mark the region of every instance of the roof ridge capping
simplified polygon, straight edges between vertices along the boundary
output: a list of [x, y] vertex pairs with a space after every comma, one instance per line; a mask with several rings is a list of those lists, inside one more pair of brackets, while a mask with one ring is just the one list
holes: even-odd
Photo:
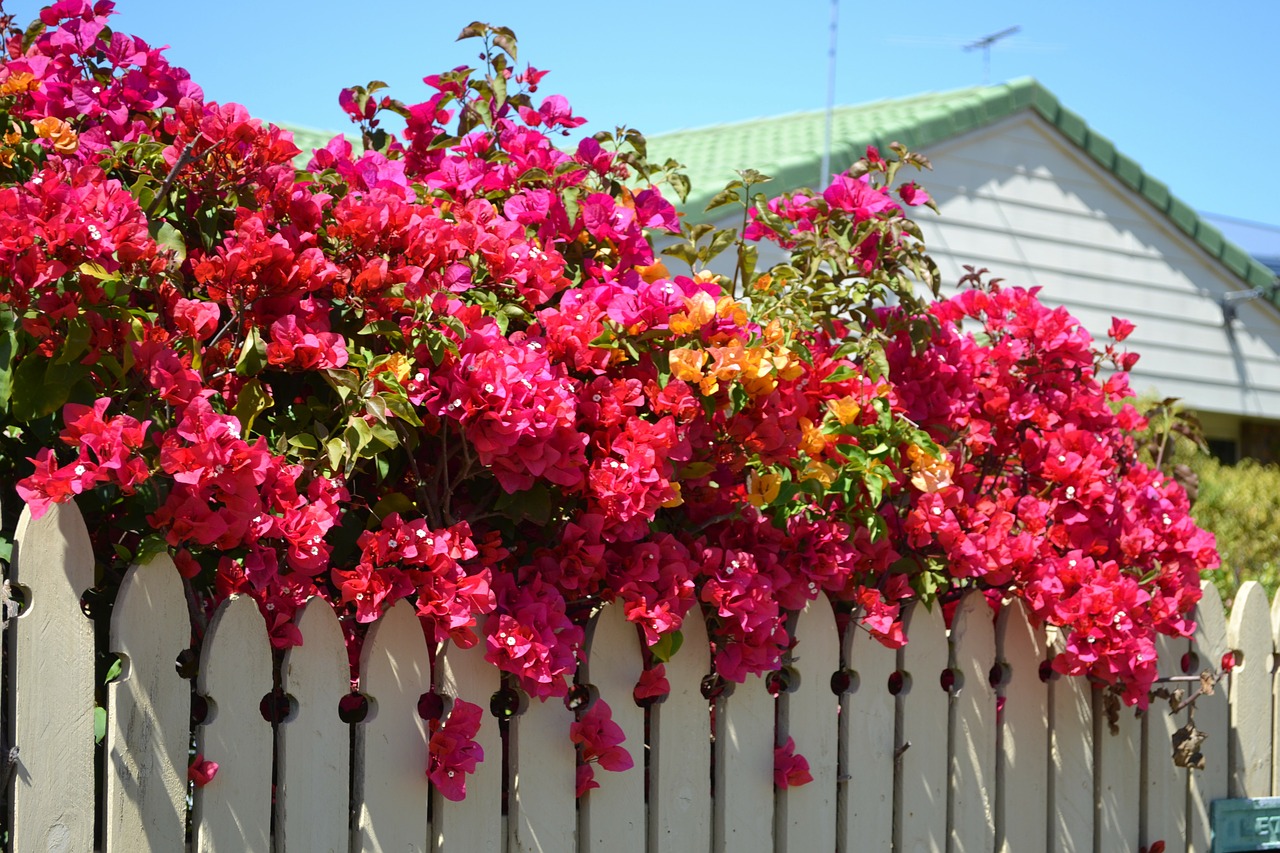
[[[895, 140], [915, 151], [980, 128], [1024, 110], [1032, 110], [1093, 160], [1169, 219], [1174, 225], [1251, 288], [1271, 289], [1277, 277], [1268, 267], [1225, 238], [1223, 233], [1170, 191], [1168, 185], [1147, 173], [1136, 161], [1120, 152], [1111, 140], [1094, 129], [1033, 77], [1021, 77], [999, 84], [969, 87], [838, 107], [832, 112], [836, 131], [830, 160], [833, 173], [849, 168], [870, 144], [883, 148]], [[690, 163], [690, 167], [721, 167], [729, 158], [718, 157], [727, 145], [738, 149], [729, 154], [754, 154], [769, 162], [744, 163], [774, 176], [778, 192], [816, 183], [814, 127], [800, 126], [825, 117], [825, 111], [807, 111], [769, 118], [759, 118], [651, 136], [649, 150], [665, 156], [668, 146], [674, 159], [709, 160], [705, 163]], [[799, 151], [768, 150], [742, 142], [740, 131], [749, 126], [774, 130], [772, 143], [797, 144]], [[709, 185], [695, 188], [681, 209], [698, 214], [719, 189]], [[1280, 294], [1270, 294], [1270, 300], [1280, 307]]]

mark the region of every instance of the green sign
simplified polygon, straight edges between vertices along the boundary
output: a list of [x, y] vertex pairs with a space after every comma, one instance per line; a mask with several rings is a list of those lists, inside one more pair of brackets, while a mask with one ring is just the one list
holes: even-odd
[[1215, 800], [1211, 805], [1211, 823], [1213, 831], [1212, 853], [1237, 853], [1243, 851], [1259, 851], [1280, 850], [1280, 797]]

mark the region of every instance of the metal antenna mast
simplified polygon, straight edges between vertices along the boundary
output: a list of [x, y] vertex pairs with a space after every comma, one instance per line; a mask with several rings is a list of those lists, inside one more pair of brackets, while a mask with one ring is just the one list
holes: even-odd
[[993, 44], [1002, 39], [1012, 36], [1020, 31], [1020, 26], [1014, 26], [983, 37], [965, 45], [963, 49], [967, 52], [979, 49], [983, 51], [983, 85], [989, 84], [989, 67], [990, 51]]
[[830, 166], [832, 143], [834, 102], [835, 98], [837, 43], [838, 11], [838, 0], [832, 0], [831, 5], [830, 39], [828, 61], [828, 84], [825, 126], [825, 141], [821, 165], [821, 180], [819, 188], [825, 188], [830, 180]]

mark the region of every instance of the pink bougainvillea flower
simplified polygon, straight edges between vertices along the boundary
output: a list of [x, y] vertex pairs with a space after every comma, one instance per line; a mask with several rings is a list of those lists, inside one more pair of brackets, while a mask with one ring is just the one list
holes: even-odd
[[1130, 321], [1119, 318], [1113, 316], [1111, 322], [1107, 335], [1117, 342], [1123, 342], [1135, 330], [1135, 325]]
[[219, 769], [218, 763], [205, 759], [202, 753], [197, 753], [188, 769], [188, 778], [197, 787], [204, 787], [214, 779]]
[[484, 758], [484, 750], [474, 739], [479, 730], [483, 714], [480, 707], [456, 698], [447, 720], [432, 734], [428, 748], [429, 755], [427, 773], [431, 782], [446, 799], [457, 801], [464, 799], [466, 794], [466, 778]]
[[803, 756], [795, 754], [795, 744], [793, 738], [789, 737], [783, 745], [775, 748], [775, 759], [774, 780], [777, 788], [782, 789], [801, 786], [813, 781], [808, 762]]

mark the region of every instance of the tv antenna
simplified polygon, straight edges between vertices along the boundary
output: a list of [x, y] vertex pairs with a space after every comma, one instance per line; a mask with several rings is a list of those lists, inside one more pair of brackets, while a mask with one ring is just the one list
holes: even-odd
[[966, 52], [981, 49], [983, 53], [983, 84], [987, 85], [989, 81], [989, 64], [991, 47], [1000, 40], [1014, 35], [1020, 31], [1020, 26], [1016, 25], [1003, 30], [980, 38], [964, 46]]

